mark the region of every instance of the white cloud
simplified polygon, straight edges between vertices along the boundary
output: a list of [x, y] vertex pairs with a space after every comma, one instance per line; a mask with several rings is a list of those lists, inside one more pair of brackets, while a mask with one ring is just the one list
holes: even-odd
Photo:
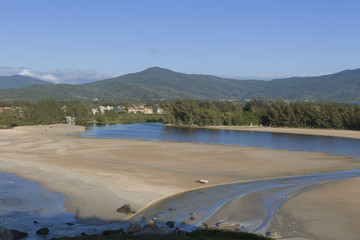
[[91, 70], [75, 69], [58, 69], [50, 72], [40, 71], [33, 70], [25, 67], [14, 68], [10, 67], [0, 67], [0, 76], [20, 75], [32, 77], [38, 79], [55, 83], [79, 84], [105, 79], [113, 76], [109, 74], [102, 73], [92, 69]]
[[35, 78], [46, 81], [50, 81], [56, 83], [58, 83], [58, 78], [51, 74], [40, 74], [34, 73], [27, 69], [23, 69], [18, 75], [27, 76]]

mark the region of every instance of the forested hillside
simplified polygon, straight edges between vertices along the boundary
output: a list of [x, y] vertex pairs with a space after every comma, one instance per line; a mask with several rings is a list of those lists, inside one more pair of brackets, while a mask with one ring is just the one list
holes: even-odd
[[209, 100], [238, 100], [242, 101], [261, 97], [264, 99], [275, 99], [282, 98], [290, 100], [302, 100], [332, 102], [360, 102], [360, 69], [354, 70], [349, 70], [330, 75], [315, 77], [299, 77], [284, 79], [279, 79], [270, 81], [250, 80], [241, 80], [227, 79], [209, 75], [189, 74], [185, 74], [176, 72], [166, 69], [155, 67], [140, 72], [80, 85], [57, 84], [47, 85], [33, 85], [29, 87], [21, 89], [12, 89], [0, 90], [0, 100], [9, 101], [20, 99], [29, 101], [52, 98], [61, 101], [79, 100], [88, 101], [92, 101], [96, 99], [103, 101], [136, 100], [169, 100], [186, 99]]
[[53, 83], [46, 81], [44, 81], [30, 77], [26, 76], [18, 75], [15, 75], [11, 76], [0, 76], [0, 89], [22, 88], [25, 88], [34, 85], [39, 84], [53, 84]]

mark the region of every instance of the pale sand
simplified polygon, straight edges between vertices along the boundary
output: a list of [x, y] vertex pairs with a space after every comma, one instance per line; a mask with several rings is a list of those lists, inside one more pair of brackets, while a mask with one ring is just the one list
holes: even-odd
[[360, 178], [336, 181], [316, 185], [312, 190], [302, 193], [296, 197], [289, 200], [283, 204], [277, 214], [277, 218], [273, 223], [272, 229], [280, 232], [283, 237], [290, 237], [295, 235], [310, 239], [320, 239], [336, 240], [340, 239], [355, 240], [360, 240], [360, 230], [359, 226], [360, 218]]
[[221, 130], [225, 130], [248, 131], [265, 132], [276, 133], [282, 133], [293, 134], [310, 135], [325, 136], [334, 137], [340, 137], [349, 138], [360, 139], [360, 131], [348, 130], [323, 129], [298, 128], [273, 127], [262, 127], [256, 126], [252, 127], [238, 126], [211, 126], [207, 127], [197, 127], [200, 128], [217, 129]]
[[[194, 181], [201, 178], [209, 179], [211, 184], [248, 180], [330, 172], [351, 169], [360, 168], [360, 160], [349, 157], [310, 152], [300, 152], [259, 148], [191, 143], [142, 141], [136, 140], [83, 138], [69, 135], [84, 132], [84, 128], [79, 126], [59, 125], [51, 126], [38, 126], [18, 127], [14, 129], [0, 131], [0, 171], [14, 173], [20, 176], [40, 183], [45, 189], [63, 193], [67, 198], [65, 206], [67, 210], [76, 214], [81, 219], [85, 220], [100, 219], [105, 220], [124, 219], [126, 215], [117, 213], [116, 209], [128, 202], [138, 210], [154, 200], [189, 189], [199, 187]], [[353, 192], [350, 188], [346, 191], [340, 186], [323, 190], [321, 197], [326, 200], [321, 203], [331, 209], [334, 195], [343, 202], [351, 199]], [[352, 217], [355, 223], [360, 221], [360, 214], [345, 211], [333, 216]], [[313, 211], [317, 218], [327, 217], [325, 213]], [[306, 217], [294, 214], [299, 221], [307, 223]], [[349, 234], [356, 234], [357, 229], [349, 224]], [[306, 226], [308, 231], [315, 235], [315, 230], [327, 232], [318, 228], [314, 230], [310, 227]], [[295, 211], [298, 206], [289, 205], [290, 212]], [[348, 202], [350, 208], [359, 206], [354, 202]], [[289, 204], [303, 196], [299, 196], [289, 200]], [[360, 181], [359, 179], [342, 181]]]

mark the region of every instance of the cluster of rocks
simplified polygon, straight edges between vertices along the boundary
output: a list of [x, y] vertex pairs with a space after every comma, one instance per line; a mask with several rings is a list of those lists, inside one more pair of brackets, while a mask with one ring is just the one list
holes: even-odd
[[[28, 233], [24, 232], [22, 232], [12, 229], [8, 229], [4, 227], [0, 226], [0, 240], [16, 240], [21, 239], [28, 236]], [[41, 235], [46, 235], [50, 232], [49, 228], [45, 227], [41, 228], [39, 228], [36, 232], [36, 234]], [[64, 223], [68, 226], [71, 226], [75, 224], [70, 222], [68, 223]], [[37, 221], [33, 221], [34, 224], [38, 224], [38, 222]]]
[[178, 229], [180, 228], [175, 228], [175, 223], [174, 221], [170, 221], [166, 222], [166, 226], [159, 227], [157, 221], [158, 223], [158, 219], [157, 217], [153, 217], [153, 218], [149, 220], [142, 226], [138, 223], [133, 221], [134, 222], [131, 222], [126, 232], [122, 229], [116, 230], [107, 230], [103, 232], [103, 235], [108, 236], [112, 236], [127, 235], [125, 234], [132, 235], [150, 234], [159, 235], [164, 235], [169, 234], [184, 235], [188, 232]]

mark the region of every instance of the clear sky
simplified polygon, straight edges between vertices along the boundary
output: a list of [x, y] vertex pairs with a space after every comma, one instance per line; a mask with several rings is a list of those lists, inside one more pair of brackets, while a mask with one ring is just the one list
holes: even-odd
[[236, 77], [268, 77], [314, 75], [337, 72], [342, 70], [360, 68], [360, 0], [354, 0], [175, 0], [4, 0], [0, 0], [0, 76], [16, 72], [61, 81], [70, 81], [72, 75], [90, 79], [114, 76], [140, 71], [153, 66], [158, 66], [185, 73], [197, 73]]

